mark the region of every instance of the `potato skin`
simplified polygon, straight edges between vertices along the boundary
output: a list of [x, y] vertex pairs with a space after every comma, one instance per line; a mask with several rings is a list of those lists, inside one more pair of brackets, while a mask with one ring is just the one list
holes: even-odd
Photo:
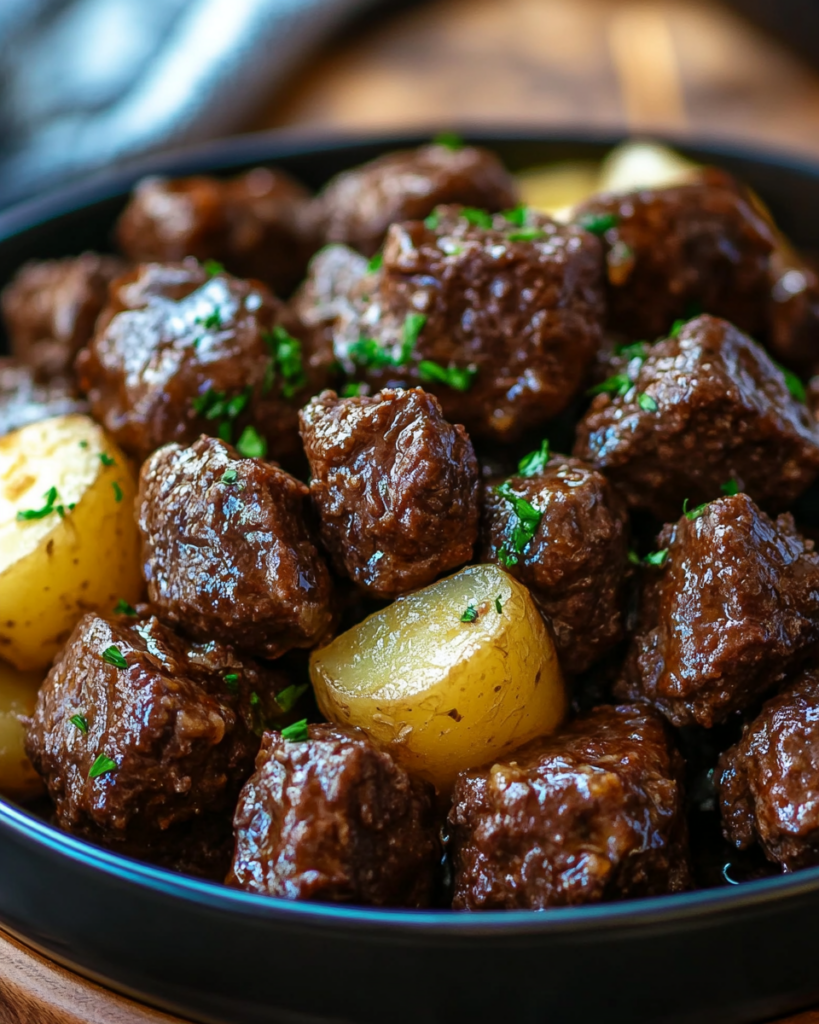
[[25, 728], [19, 716], [30, 716], [33, 712], [39, 688], [43, 680], [43, 672], [24, 672], [0, 661], [0, 794], [16, 801], [24, 801], [40, 795], [43, 791], [42, 781], [24, 752]]
[[[0, 657], [21, 669], [47, 668], [83, 614], [93, 609], [109, 614], [119, 597], [136, 604], [142, 593], [137, 531], [133, 512], [137, 479], [126, 457], [99, 426], [86, 416], [68, 415], [29, 425], [0, 439]], [[51, 486], [58, 486], [58, 502], [64, 504], [64, 517], [54, 512], [40, 519], [17, 522], [16, 511], [43, 508], [44, 496]]]
[[[311, 656], [311, 677], [321, 713], [337, 724], [361, 728], [380, 747], [387, 750], [408, 772], [433, 782], [444, 793], [460, 772], [506, 754], [534, 738], [552, 733], [561, 723], [567, 710], [566, 692], [553, 640], [526, 588], [495, 565], [473, 566], [397, 601], [340, 636]], [[470, 622], [461, 618], [471, 606], [478, 616]]]

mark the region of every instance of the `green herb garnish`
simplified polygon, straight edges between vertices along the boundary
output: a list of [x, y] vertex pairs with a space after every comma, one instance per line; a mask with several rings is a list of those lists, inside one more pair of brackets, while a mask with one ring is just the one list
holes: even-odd
[[492, 216], [485, 210], [473, 207], [463, 207], [460, 212], [460, 216], [466, 220], [470, 224], [485, 229], [491, 229], [492, 225]]
[[522, 553], [534, 536], [540, 524], [543, 513], [534, 508], [527, 500], [515, 494], [507, 481], [495, 489], [498, 494], [511, 504], [514, 515], [511, 538], [509, 544], [504, 544], [499, 551], [498, 556], [502, 563], [508, 566], [517, 564], [518, 555]]
[[533, 241], [541, 239], [545, 237], [546, 233], [544, 229], [539, 227], [526, 227], [510, 232], [506, 236], [508, 241], [514, 242], [519, 241]]
[[238, 685], [239, 675], [236, 673], [228, 673], [223, 677], [226, 688], [231, 694], [236, 694], [238, 691]]
[[539, 450], [530, 453], [520, 460], [518, 467], [519, 474], [525, 477], [531, 477], [542, 471], [548, 463], [550, 456], [550, 447], [548, 439], [544, 439]]
[[116, 645], [111, 645], [103, 651], [101, 656], [103, 661], [119, 669], [127, 669], [128, 663], [120, 650]]
[[720, 491], [727, 496], [736, 496], [739, 492], [739, 485], [737, 480], [733, 478], [721, 484]]
[[630, 361], [631, 360], [637, 358], [644, 360], [648, 354], [648, 346], [646, 342], [641, 341], [618, 344], [615, 348], [615, 353], [620, 356]]
[[105, 754], [99, 754], [89, 770], [88, 777], [90, 779], [96, 778], [107, 773], [116, 771], [118, 767], [116, 762]]
[[440, 221], [440, 216], [437, 210], [433, 210], [423, 221], [424, 225], [430, 230], [435, 230], [439, 227]]
[[529, 209], [526, 205], [521, 204], [511, 209], [502, 212], [502, 215], [506, 221], [519, 227], [523, 227], [526, 223], [528, 217]]
[[381, 369], [395, 365], [395, 362], [388, 352], [384, 350], [374, 338], [366, 337], [361, 337], [349, 347], [349, 355], [353, 362], [364, 368], [375, 369]]
[[115, 500], [117, 503], [121, 502], [123, 497], [123, 493], [122, 489], [120, 485], [117, 481], [113, 481], [111, 486], [114, 494]]
[[247, 426], [242, 433], [235, 447], [241, 456], [248, 458], [264, 458], [267, 452], [267, 443], [265, 438], [261, 436], [255, 428], [251, 426]]
[[437, 134], [433, 139], [433, 144], [442, 146], [451, 150], [456, 151], [462, 149], [465, 144], [463, 139], [459, 134], [449, 131], [444, 131]]
[[225, 272], [225, 269], [222, 263], [214, 259], [208, 259], [203, 262], [203, 267], [209, 278]]
[[362, 392], [363, 384], [359, 382], [349, 382], [342, 388], [341, 397], [347, 398], [360, 396]]
[[640, 408], [645, 411], [650, 412], [656, 412], [658, 408], [658, 404], [654, 398], [646, 393], [640, 393], [637, 400]]
[[502, 613], [503, 607], [500, 595], [495, 598], [495, 608], [497, 613], [500, 614]]
[[88, 733], [88, 724], [86, 719], [82, 715], [76, 714], [69, 717], [69, 722], [75, 726], [79, 731], [85, 735]]
[[135, 608], [121, 597], [117, 602], [113, 610], [115, 615], [124, 615], [130, 617], [138, 617], [138, 614]]
[[281, 708], [282, 712], [287, 713], [292, 709], [301, 697], [309, 688], [308, 684], [292, 684], [276, 694], [275, 699], [276, 704]]
[[668, 553], [668, 548], [666, 548], [647, 554], [644, 559], [644, 564], [655, 567], [662, 567], [665, 563]]
[[299, 721], [287, 726], [281, 730], [281, 735], [284, 740], [291, 742], [299, 742], [306, 741], [309, 737], [307, 718]]
[[224, 471], [224, 472], [220, 480], [221, 483], [226, 484], [231, 484], [237, 481], [237, 471], [234, 469], [228, 469]]
[[42, 519], [55, 512], [63, 506], [54, 506], [58, 496], [58, 492], [56, 487], [51, 487], [45, 494], [45, 505], [39, 509], [19, 510], [16, 515], [17, 521], [26, 521]]
[[802, 382], [798, 376], [790, 370], [778, 363], [774, 362], [774, 364], [783, 375], [785, 384], [789, 392], [793, 398], [800, 402], [805, 402], [807, 397], [806, 391]]
[[116, 465], [116, 460], [108, 454], [104, 452], [99, 454], [99, 458], [103, 466], [108, 467]]
[[670, 338], [676, 338], [680, 333], [682, 329], [685, 325], [687, 321], [683, 319], [676, 319], [673, 323], [670, 330], [669, 335]]
[[688, 508], [689, 499], [686, 498], [683, 503], [682, 511], [688, 520], [693, 521], [699, 518], [703, 514], [709, 503], [710, 502], [705, 502], [690, 510]]
[[219, 306], [214, 306], [213, 310], [206, 316], [196, 318], [194, 322], [200, 324], [208, 330], [217, 330], [222, 326], [221, 311]]
[[383, 251], [379, 251], [368, 261], [367, 272], [372, 273], [378, 271], [383, 265], [383, 260], [384, 258]]
[[619, 373], [610, 377], [598, 384], [587, 390], [587, 395], [593, 395], [605, 393], [612, 394], [618, 397], [622, 397], [630, 390], [633, 385], [627, 374], [623, 373]]
[[306, 385], [306, 376], [304, 371], [301, 342], [290, 334], [283, 326], [277, 324], [271, 332], [264, 332], [263, 337], [270, 351], [274, 372], [278, 372], [282, 378], [282, 394], [285, 398], [289, 398]]
[[89, 443], [87, 440], [83, 439], [78, 442], [79, 447], [82, 449], [86, 449], [89, 447]]
[[578, 222], [582, 228], [591, 233], [600, 236], [604, 234], [619, 223], [619, 216], [613, 213], [590, 213], [581, 217]]
[[466, 623], [471, 623], [477, 620], [478, 616], [477, 609], [472, 605], [468, 605], [460, 617], [460, 621]]
[[402, 329], [402, 340], [399, 360], [396, 365], [401, 366], [407, 363], [411, 355], [421, 331], [427, 321], [427, 315], [418, 313], [411, 313], [406, 316]]
[[429, 360], [422, 360], [417, 367], [421, 381], [441, 383], [457, 391], [464, 392], [469, 390], [477, 373], [477, 369], [473, 367], [461, 368], [452, 366], [448, 367], [443, 367], [439, 364]]

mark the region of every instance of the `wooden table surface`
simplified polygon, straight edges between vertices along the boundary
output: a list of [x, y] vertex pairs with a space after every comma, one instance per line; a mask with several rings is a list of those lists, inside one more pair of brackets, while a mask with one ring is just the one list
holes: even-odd
[[[819, 73], [725, 7], [694, 0], [436, 0], [413, 5], [394, 1], [379, 12], [369, 12], [339, 39], [323, 50], [287, 91], [263, 103], [251, 128], [284, 128], [314, 132], [322, 129], [375, 130], [476, 124], [613, 128], [645, 133], [668, 131], [772, 145], [819, 157]], [[0, 932], [0, 1024], [185, 1024], [181, 1021], [114, 994], [67, 971]], [[819, 1024], [819, 1012], [807, 1012], [777, 1024]]]

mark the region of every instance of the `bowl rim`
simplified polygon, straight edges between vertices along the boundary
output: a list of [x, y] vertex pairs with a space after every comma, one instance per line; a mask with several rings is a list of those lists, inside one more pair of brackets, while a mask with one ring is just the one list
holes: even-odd
[[[574, 933], [605, 927], [624, 929], [683, 924], [691, 920], [756, 909], [819, 890], [819, 866], [729, 886], [608, 903], [547, 909], [462, 913], [446, 908], [414, 910], [292, 901], [244, 891], [168, 870], [100, 847], [65, 832], [0, 796], [0, 842], [5, 831], [85, 868], [101, 871], [112, 879], [224, 913], [289, 923], [398, 936], [408, 930], [415, 936], [429, 934], [456, 939]], [[339, 153], [355, 147], [411, 147], [428, 141], [441, 126], [389, 132], [274, 130], [239, 135], [155, 153], [107, 169], [0, 210], [0, 245], [47, 222], [126, 193], [137, 179], [150, 174], [198, 174], [285, 159]], [[527, 143], [611, 147], [630, 138], [643, 138], [718, 159], [749, 161], [819, 179], [819, 159], [797, 152], [686, 134], [658, 133], [631, 135], [625, 131], [575, 128], [545, 128], [524, 125], [502, 128], [484, 124], [461, 124], [453, 126], [463, 137], [480, 145]]]

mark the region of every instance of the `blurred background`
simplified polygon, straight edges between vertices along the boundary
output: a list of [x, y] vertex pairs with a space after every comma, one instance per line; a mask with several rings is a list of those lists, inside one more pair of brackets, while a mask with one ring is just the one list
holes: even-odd
[[477, 124], [616, 129], [638, 134], [694, 135], [770, 146], [819, 157], [819, 0], [323, 0], [0, 0], [0, 206], [140, 154], [230, 134], [274, 128], [309, 135], [402, 128], [462, 128]]

